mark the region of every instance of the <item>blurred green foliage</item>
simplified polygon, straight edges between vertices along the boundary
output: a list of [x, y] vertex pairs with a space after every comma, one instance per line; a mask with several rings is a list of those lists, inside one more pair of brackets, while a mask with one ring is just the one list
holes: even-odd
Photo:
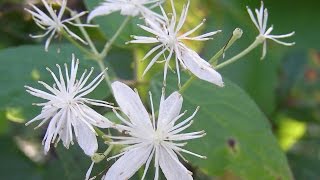
[[[265, 60], [260, 61], [261, 49], [256, 50], [238, 62], [220, 71], [228, 82], [224, 92], [201, 82], [196, 83], [186, 92], [185, 109], [191, 110], [195, 109], [194, 103], [202, 106], [203, 113], [198, 113], [194, 129], [205, 129], [209, 134], [200, 141], [191, 142], [188, 147], [198, 153], [208, 155], [208, 160], [189, 159], [196, 164], [191, 167], [195, 173], [196, 179], [236, 179], [240, 176], [244, 179], [291, 179], [291, 172], [297, 180], [320, 180], [320, 89], [320, 41], [319, 2], [314, 0], [297, 1], [285, 0], [266, 0], [265, 4], [269, 11], [270, 16], [269, 25], [274, 24], [276, 34], [286, 33], [293, 30], [297, 33], [292, 39], [297, 45], [291, 48], [283, 47], [272, 42], [268, 44], [268, 53]], [[47, 82], [52, 81], [44, 67], [55, 69], [54, 64], [70, 62], [72, 52], [79, 58], [83, 69], [96, 65], [81, 54], [77, 49], [66, 44], [64, 40], [56, 40], [56, 44], [51, 47], [49, 53], [44, 52], [43, 43], [32, 39], [28, 36], [39, 31], [30, 17], [24, 12], [25, 2], [21, 0], [12, 1], [2, 0], [0, 4], [0, 49], [0, 60], [1, 64], [0, 69], [0, 160], [0, 179], [23, 179], [27, 180], [56, 179], [82, 179], [90, 163], [90, 159], [83, 157], [77, 146], [73, 146], [69, 152], [60, 146], [39, 160], [27, 153], [23, 147], [37, 147], [34, 151], [38, 153], [42, 152], [40, 143], [45, 129], [33, 131], [33, 127], [26, 127], [22, 124], [41, 110], [30, 105], [39, 100], [26, 94], [23, 85], [37, 86], [36, 81], [40, 79]], [[253, 8], [260, 6], [260, 0], [192, 0], [193, 5], [189, 15], [191, 19], [186, 26], [191, 27], [199, 23], [204, 16], [207, 20], [204, 32], [220, 29], [224, 32], [216, 36], [214, 40], [191, 46], [202, 52], [201, 56], [209, 59], [219, 49], [225, 45], [235, 28], [240, 26], [244, 31], [244, 36], [226, 52], [226, 58], [231, 57], [242, 50], [253, 41], [257, 32], [246, 13], [246, 4]], [[133, 59], [138, 57], [136, 45], [124, 46], [130, 35], [144, 33], [134, 25], [141, 20], [135, 19], [126, 29], [105, 61], [113, 75], [126, 80], [135, 79]], [[110, 38], [120, 24], [122, 17], [115, 13], [110, 16], [97, 18], [94, 22], [100, 24], [102, 33], [90, 28], [90, 33], [101, 47], [106, 39]], [[91, 10], [100, 0], [86, 0], [85, 2], [77, 1], [71, 2], [79, 12], [87, 5]], [[94, 92], [93, 96], [103, 99], [113, 100], [104, 84], [103, 85]], [[110, 165], [105, 162], [98, 165], [93, 174], [101, 173]], [[151, 88], [159, 97], [159, 84], [153, 82]], [[176, 86], [176, 81], [174, 77], [173, 83], [168, 86], [172, 91]], [[287, 168], [287, 161], [283, 153], [286, 152], [291, 171]], [[223, 98], [227, 98], [232, 107], [224, 102]], [[279, 139], [279, 147], [272, 133]], [[203, 150], [197, 151], [199, 146], [203, 146]], [[213, 98], [207, 100], [206, 95]], [[60, 47], [61, 53], [56, 52]], [[200, 92], [199, 96], [193, 95]], [[143, 48], [142, 52], [148, 50]], [[279, 148], [283, 148], [283, 152]]]

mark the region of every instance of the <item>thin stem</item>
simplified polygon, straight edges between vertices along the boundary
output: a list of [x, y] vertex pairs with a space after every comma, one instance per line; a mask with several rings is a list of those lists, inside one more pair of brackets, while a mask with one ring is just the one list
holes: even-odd
[[254, 42], [247, 48], [237, 55], [216, 66], [215, 69], [220, 69], [228, 65], [233, 63], [243, 57], [249, 53], [254, 49], [260, 45], [260, 44], [264, 42], [264, 37], [260, 36], [258, 36]]
[[[99, 54], [96, 47], [95, 46], [89, 35], [86, 30], [83, 26], [79, 26], [79, 28], [84, 37], [86, 41], [89, 45], [94, 54], [98, 55]], [[77, 22], [75, 23], [82, 24], [80, 18], [76, 18], [75, 20]], [[75, 12], [71, 11], [71, 15], [72, 14]]]
[[[246, 55], [261, 44], [265, 41], [265, 38], [262, 36], [258, 36], [254, 42], [247, 48], [243, 51], [237, 55], [216, 66], [214, 69], [220, 69], [224, 67], [233, 63], [241, 58]], [[192, 83], [196, 78], [194, 75], [188, 79], [186, 83], [184, 83], [182, 87], [181, 87], [179, 91], [181, 94], [185, 92], [186, 90]]]
[[94, 128], [96, 132], [98, 135], [98, 136], [102, 137], [106, 134], [98, 128], [94, 127], [96, 128]]
[[110, 40], [105, 44], [104, 48], [100, 54], [101, 57], [104, 58], [105, 58], [110, 50], [112, 45], [113, 45], [114, 42], [118, 37], [124, 29], [130, 20], [132, 18], [129, 16], [127, 16], [120, 26], [119, 28]]
[[196, 76], [192, 75], [187, 81], [187, 82], [183, 84], [183, 86], [179, 89], [179, 93], [182, 94], [185, 92], [185, 91], [192, 83], [196, 78]]
[[149, 83], [151, 79], [149, 78], [151, 78], [150, 74], [148, 74], [142, 75], [145, 73], [143, 73], [146, 67], [145, 61], [142, 61], [143, 58], [145, 54], [143, 50], [142, 52], [142, 49], [135, 48], [137, 49], [134, 49], [134, 58], [135, 66], [134, 71], [136, 84], [135, 88], [136, 87], [140, 95], [141, 99], [144, 103], [147, 102], [148, 92]]
[[243, 33], [242, 29], [238, 28], [236, 28], [233, 32], [233, 33], [231, 37], [228, 41], [225, 46], [220, 49], [209, 61], [209, 63], [213, 65], [214, 66], [216, 66], [220, 57], [223, 55], [224, 58], [224, 53], [239, 39], [241, 38]]
[[62, 31], [62, 35], [69, 41], [74, 45], [81, 51], [85, 54], [90, 57], [91, 57], [95, 55], [93, 54], [81, 45], [75, 40], [71, 37], [64, 31]]
[[[84, 37], [86, 41], [89, 45], [94, 55], [90, 57], [93, 59], [97, 62], [99, 66], [101, 71], [104, 72], [105, 80], [110, 90], [112, 91], [110, 77], [106, 70], [107, 69], [104, 63], [104, 60], [107, 55], [107, 54], [111, 47], [114, 42], [120, 34], [128, 22], [130, 18], [127, 17], [120, 27], [111, 39], [106, 44], [102, 52], [100, 54], [98, 51], [96, 47], [90, 37], [85, 28], [81, 26], [79, 26], [79, 28]], [[81, 22], [80, 18], [77, 18], [75, 19], [76, 23], [81, 24]], [[68, 10], [72, 13], [71, 14], [75, 13], [71, 10]]]
[[105, 44], [104, 48], [101, 53], [96, 52], [99, 58], [97, 59], [96, 59], [98, 63], [101, 70], [102, 71], [103, 71], [105, 76], [105, 80], [110, 90], [112, 91], [111, 82], [109, 74], [105, 71], [106, 67], [104, 63], [104, 60], [111, 48], [114, 42], [118, 37], [120, 35], [124, 28], [128, 23], [131, 18], [128, 16], [123, 22], [117, 31], [109, 41]]
[[103, 61], [104, 60], [97, 60], [97, 62], [101, 70], [102, 71], [104, 72], [105, 80], [107, 84], [109, 89], [112, 91], [110, 77], [106, 70], [107, 69]]
[[110, 153], [114, 146], [113, 144], [110, 144], [106, 151], [102, 154], [106, 157], [110, 154]]

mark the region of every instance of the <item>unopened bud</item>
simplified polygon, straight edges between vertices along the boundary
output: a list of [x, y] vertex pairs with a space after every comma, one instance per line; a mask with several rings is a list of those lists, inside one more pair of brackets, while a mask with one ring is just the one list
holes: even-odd
[[243, 32], [242, 29], [238, 28], [236, 28], [233, 32], [233, 37], [238, 39], [242, 37]]
[[100, 153], [95, 153], [91, 158], [94, 163], [98, 163], [105, 159], [105, 155]]

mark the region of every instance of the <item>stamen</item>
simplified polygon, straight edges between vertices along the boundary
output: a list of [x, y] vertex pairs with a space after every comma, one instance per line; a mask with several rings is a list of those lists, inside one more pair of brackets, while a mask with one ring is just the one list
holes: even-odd
[[152, 96], [152, 94], [149, 90], [149, 95], [151, 107], [152, 113], [152, 120], [153, 124], [151, 125], [153, 125], [153, 129], [156, 130], [156, 124], [155, 119], [154, 108]]

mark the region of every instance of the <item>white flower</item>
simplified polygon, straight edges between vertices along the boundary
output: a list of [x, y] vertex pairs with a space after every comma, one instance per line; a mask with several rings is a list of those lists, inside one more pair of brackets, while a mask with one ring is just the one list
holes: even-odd
[[291, 46], [295, 44], [293, 41], [293, 43], [289, 43], [278, 40], [279, 39], [290, 37], [294, 35], [295, 33], [296, 32], [287, 33], [289, 34], [279, 35], [271, 35], [271, 33], [273, 30], [273, 26], [272, 26], [267, 29], [268, 14], [268, 10], [265, 8], [264, 7], [263, 1], [261, 1], [261, 5], [260, 9], [255, 9], [255, 12], [257, 17], [254, 16], [254, 14], [248, 6], [247, 9], [251, 19], [259, 31], [260, 35], [257, 37], [262, 39], [264, 42], [263, 47], [263, 51], [261, 59], [264, 59], [265, 55], [266, 57], [267, 49], [267, 44], [266, 39], [270, 39], [276, 42], [277, 43], [287, 46]]
[[198, 109], [188, 118], [178, 123], [176, 123], [186, 112], [180, 114], [183, 100], [182, 96], [177, 92], [172, 93], [169, 97], [165, 99], [164, 90], [162, 95], [159, 110], [159, 115], [156, 123], [151, 92], [150, 96], [152, 115], [151, 121], [148, 113], [142, 103], [138, 95], [134, 91], [124, 84], [119, 82], [113, 82], [112, 87], [116, 100], [119, 105], [121, 110], [130, 120], [123, 119], [116, 111], [116, 115], [120, 118], [124, 125], [117, 125], [118, 129], [123, 130], [128, 136], [106, 136], [116, 140], [111, 144], [129, 145], [123, 149], [124, 152], [108, 159], [109, 160], [117, 157], [121, 157], [110, 167], [103, 180], [117, 179], [118, 180], [127, 180], [145, 164], [143, 179], [153, 158], [154, 158], [155, 176], [155, 180], [159, 178], [159, 172], [160, 168], [168, 180], [174, 180], [181, 179], [185, 180], [192, 179], [192, 173], [185, 168], [178, 158], [178, 156], [185, 160], [181, 153], [182, 152], [193, 155], [200, 158], [207, 158], [181, 148], [186, 145], [185, 141], [202, 137], [205, 135], [204, 131], [185, 133], [180, 133], [191, 126], [194, 117]]
[[48, 102], [34, 104], [43, 108], [40, 114], [25, 124], [27, 125], [36, 121], [43, 121], [35, 128], [38, 128], [50, 120], [43, 142], [45, 154], [49, 151], [51, 143], [57, 142], [56, 144], [61, 140], [63, 141], [63, 145], [68, 149], [70, 144], [73, 144], [73, 131], [74, 133], [79, 145], [87, 155], [92, 156], [96, 151], [98, 147], [95, 129], [94, 131], [93, 125], [102, 128], [109, 128], [114, 124], [101, 115], [96, 112], [87, 105], [92, 105], [112, 108], [112, 105], [103, 101], [86, 98], [84, 97], [95, 89], [103, 79], [104, 77], [103, 73], [99, 74], [92, 82], [88, 83], [88, 80], [93, 72], [93, 67], [87, 75], [87, 70], [85, 70], [80, 79], [76, 79], [79, 61], [78, 59], [75, 63], [75, 58], [73, 54], [70, 74], [68, 71], [66, 63], [65, 66], [65, 76], [64, 78], [62, 70], [58, 64], [59, 76], [56, 76], [48, 67], [47, 69], [51, 74], [55, 82], [55, 83], [52, 87], [41, 81], [38, 82], [47, 89], [47, 92], [27, 86], [25, 86], [28, 92], [32, 95], [46, 100]]
[[[116, 11], [120, 11], [121, 14], [125, 16], [136, 16], [141, 15], [145, 17], [155, 17], [162, 18], [158, 14], [150, 10], [151, 9], [157, 6], [162, 3], [163, 3], [164, 0], [105, 0], [101, 5], [97, 7], [89, 14], [88, 18], [88, 22], [89, 22], [94, 18], [98, 16], [101, 16], [110, 14]], [[150, 7], [145, 7], [148, 6]]]
[[53, 7], [46, 2], [46, 0], [41, 0], [42, 2], [49, 14], [49, 16], [32, 4], [29, 5], [35, 10], [33, 11], [28, 9], [24, 9], [27, 11], [31, 14], [36, 24], [42, 29], [46, 31], [44, 34], [40, 35], [29, 35], [33, 38], [42, 38], [48, 35], [50, 35], [49, 36], [46, 41], [45, 46], [45, 50], [48, 51], [49, 44], [56, 33], [59, 35], [63, 30], [72, 37], [80, 41], [85, 44], [87, 44], [87, 43], [74, 33], [65, 25], [66, 23], [75, 26], [80, 26], [95, 27], [97, 26], [86, 24], [81, 24], [73, 23], [72, 21], [86, 14], [86, 12], [82, 12], [78, 14], [72, 12], [72, 16], [73, 17], [62, 20], [65, 10], [66, 10], [67, 0], [63, 0], [61, 6], [59, 13], [57, 14]]
[[148, 43], [152, 44], [157, 43], [161, 43], [152, 49], [145, 55], [144, 59], [148, 58], [151, 55], [158, 50], [161, 50], [154, 57], [149, 64], [145, 70], [144, 74], [150, 69], [155, 62], [157, 62], [161, 55], [165, 55], [166, 50], [170, 53], [165, 57], [164, 78], [164, 82], [165, 82], [170, 60], [174, 52], [175, 55], [176, 67], [178, 78], [178, 83], [180, 86], [180, 77], [179, 62], [183, 68], [190, 70], [194, 75], [203, 80], [210, 82], [219, 86], [223, 86], [223, 83], [221, 75], [213, 69], [211, 65], [203, 59], [195, 52], [187, 47], [182, 41], [183, 40], [205, 41], [213, 38], [210, 37], [222, 31], [221, 30], [203, 34], [195, 37], [190, 37], [190, 35], [200, 28], [204, 23], [204, 21], [197, 26], [193, 29], [185, 33], [181, 34], [179, 32], [183, 26], [186, 20], [190, 2], [189, 0], [187, 6], [183, 7], [182, 13], [179, 21], [177, 23], [177, 15], [174, 6], [173, 1], [171, 0], [173, 14], [170, 20], [160, 5], [164, 19], [164, 21], [159, 24], [147, 18], [146, 22], [150, 27], [139, 25], [142, 29], [155, 35], [155, 37], [133, 36], [134, 40], [130, 41], [130, 43]]

